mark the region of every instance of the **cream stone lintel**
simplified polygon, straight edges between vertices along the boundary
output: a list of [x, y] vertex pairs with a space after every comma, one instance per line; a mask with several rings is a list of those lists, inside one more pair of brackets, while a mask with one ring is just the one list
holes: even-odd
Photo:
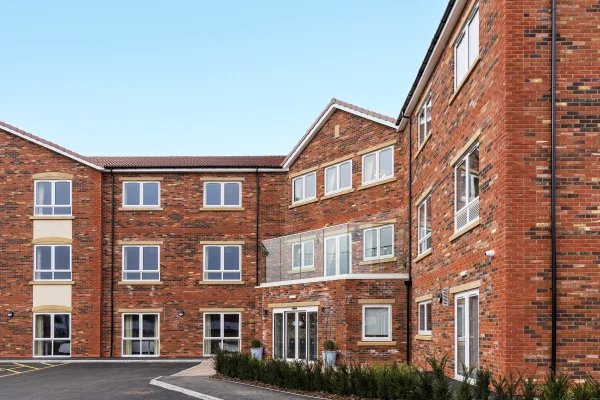
[[31, 240], [33, 245], [50, 244], [70, 244], [72, 243], [72, 239], [61, 237], [42, 237]]
[[414, 202], [414, 204], [418, 206], [419, 205], [430, 195], [433, 189], [433, 186], [430, 186], [422, 192]]
[[355, 155], [356, 154], [352, 153], [347, 155], [346, 155], [327, 162], [320, 164], [320, 167], [323, 168], [331, 166], [336, 164], [341, 163], [345, 161], [351, 160]]
[[318, 306], [320, 305], [320, 301], [307, 301], [303, 302], [298, 302], [276, 303], [272, 303], [268, 305], [269, 310], [270, 309], [277, 308], [282, 308], [303, 307]]
[[419, 296], [414, 299], [415, 302], [418, 303], [431, 300], [433, 299], [433, 295], [431, 294], [424, 294], [426, 295]]
[[32, 312], [34, 313], [49, 312], [47, 313], [62, 312], [66, 312], [70, 313], [72, 311], [72, 307], [60, 305], [44, 305], [42, 306], [37, 306], [32, 308]]
[[29, 216], [30, 221], [31, 220], [73, 220], [76, 218], [73, 216], [67, 216], [45, 215], [43, 216]]
[[451, 166], [455, 166], [458, 161], [460, 160], [473, 144], [479, 140], [481, 133], [481, 129], [479, 129], [467, 142], [457, 153], [450, 163]]
[[415, 339], [417, 340], [424, 341], [432, 341], [433, 339], [431, 335], [415, 335]]
[[199, 311], [202, 312], [208, 313], [213, 312], [244, 312], [246, 308], [200, 308]]
[[391, 178], [388, 178], [372, 182], [364, 184], [363, 184], [356, 190], [362, 190], [367, 189], [372, 187], [389, 183], [394, 181], [398, 178], [394, 177], [389, 177]]
[[358, 304], [376, 304], [374, 305], [381, 304], [395, 304], [395, 299], [358, 299]]
[[73, 281], [53, 281], [47, 280], [49, 281], [29, 281], [29, 285], [35, 286], [36, 285], [43, 286], [47, 286], [68, 285], [73, 285], [76, 283]]
[[449, 289], [450, 294], [454, 294], [459, 293], [470, 290], [476, 289], [480, 287], [482, 282], [481, 280], [477, 280], [475, 281], [456, 286]]
[[395, 341], [359, 341], [358, 343], [357, 341], [357, 346], [362, 347], [375, 347], [392, 346], [396, 346], [397, 342]]
[[370, 260], [361, 261], [360, 260], [359, 265], [372, 265], [386, 263], [392, 262], [396, 262], [398, 258], [394, 257], [390, 257], [388, 258], [381, 258]]
[[309, 168], [296, 172], [289, 174], [288, 175], [288, 179], [292, 179], [296, 177], [304, 175], [315, 171], [318, 170], [319, 166], [316, 166]]
[[116, 312], [123, 313], [162, 313], [164, 310], [164, 308], [119, 308]]
[[57, 172], [45, 172], [43, 173], [37, 173], [32, 175], [32, 179], [35, 180], [70, 180], [74, 179], [72, 174]]
[[218, 240], [214, 241], [200, 241], [199, 244], [204, 245], [243, 245], [246, 243], [242, 240], [243, 241], [237, 240], [228, 240], [230, 241], [224, 240]]
[[378, 150], [388, 147], [397, 143], [397, 139], [392, 139], [394, 140], [387, 141], [370, 147], [359, 151], [355, 154], [359, 155], [363, 155]]
[[246, 177], [218, 177], [202, 176], [204, 177], [200, 177], [201, 181], [220, 182], [238, 182], [245, 181]]
[[391, 224], [395, 224], [396, 223], [396, 219], [389, 219], [387, 220], [386, 220], [374, 222], [362, 224], [358, 227], [361, 229], [365, 229], [369, 228], [378, 227]]
[[165, 179], [162, 177], [144, 176], [130, 177], [132, 176], [128, 176], [124, 177], [118, 177], [119, 181], [130, 181], [134, 182], [139, 181], [162, 181]]
[[242, 285], [246, 283], [243, 281], [230, 281], [224, 280], [226, 281], [199, 281], [198, 284], [203, 285]]
[[118, 239], [117, 244], [122, 245], [162, 245], [165, 243], [161, 240], [159, 241], [148, 241], [128, 240], [119, 240]]

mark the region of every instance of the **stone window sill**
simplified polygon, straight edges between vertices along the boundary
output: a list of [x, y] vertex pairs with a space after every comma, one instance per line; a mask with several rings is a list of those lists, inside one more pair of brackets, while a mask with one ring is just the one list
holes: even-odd
[[432, 254], [432, 248], [430, 248], [424, 252], [416, 257], [413, 261], [414, 262], [418, 262], [430, 255]]
[[46, 216], [30, 216], [29, 219], [32, 220], [73, 220], [76, 218], [73, 216], [60, 216], [52, 215], [48, 215]]
[[312, 199], [295, 203], [294, 203], [287, 207], [290, 209], [313, 203], [317, 202], [318, 200], [319, 199], [315, 198], [313, 199]]
[[430, 139], [432, 135], [432, 132], [429, 132], [428, 136], [425, 139], [420, 145], [417, 150], [417, 151], [413, 157], [413, 160], [416, 159]]
[[246, 283], [243, 281], [199, 281], [198, 283], [201, 285], [242, 285]]
[[458, 95], [473, 72], [476, 68], [480, 61], [480, 53], [477, 58], [473, 63], [469, 70], [466, 74], [462, 80], [457, 86], [453, 94], [450, 99], [449, 104], [450, 105], [451, 105]]
[[390, 257], [386, 258], [380, 258], [368, 260], [364, 260], [359, 262], [359, 265], [370, 265], [379, 264], [398, 261], [396, 257]]
[[121, 207], [120, 206], [119, 211], [161, 211], [164, 209], [161, 207]]
[[398, 178], [394, 177], [389, 177], [391, 178], [388, 178], [364, 184], [357, 189], [358, 190], [364, 190], [373, 187], [389, 183], [394, 181]]
[[480, 225], [480, 220], [478, 217], [478, 219], [472, 222], [464, 227], [459, 231], [453, 234], [449, 239], [450, 242], [452, 242], [460, 237], [474, 229]]
[[420, 335], [420, 334], [415, 336], [415, 340], [424, 341], [432, 341], [432, 335]]
[[320, 200], [324, 200], [332, 198], [346, 194], [354, 192], [355, 189], [353, 188], [348, 188], [350, 189], [345, 189], [337, 192], [331, 193], [321, 197]]
[[243, 211], [246, 209], [243, 207], [204, 207], [200, 208], [200, 211]]
[[157, 285], [161, 285], [164, 283], [161, 281], [121, 281], [117, 283], [119, 284], [117, 285], [130, 286], [144, 286]]
[[57, 281], [49, 280], [47, 281], [30, 281], [29, 284], [34, 286], [39, 285], [73, 285], [76, 283], [72, 280], [68, 281]]
[[359, 341], [358, 343], [357, 341], [357, 346], [362, 347], [381, 347], [392, 346], [396, 346], [397, 342], [395, 341]]

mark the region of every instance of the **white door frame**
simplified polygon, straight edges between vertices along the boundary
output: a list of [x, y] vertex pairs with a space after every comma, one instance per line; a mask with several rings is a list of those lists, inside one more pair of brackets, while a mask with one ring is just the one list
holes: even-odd
[[[457, 308], [459, 299], [465, 299], [464, 310], [463, 312], [464, 322], [463, 334], [465, 339], [465, 358], [466, 364], [465, 366], [467, 370], [471, 368], [470, 361], [470, 346], [471, 346], [469, 334], [470, 328], [470, 302], [472, 297], [477, 297], [478, 305], [478, 311], [479, 309], [479, 289], [471, 290], [454, 294], [454, 365], [455, 379], [460, 380], [464, 378], [462, 374], [462, 364], [459, 364], [458, 355], [458, 328], [457, 319], [458, 315]], [[469, 382], [474, 383], [474, 378], [468, 378]], [[479, 323], [478, 328], [477, 336], [479, 336]]]
[[[295, 355], [297, 357], [299, 340], [298, 317], [299, 313], [303, 312], [307, 314], [307, 319], [306, 323], [308, 324], [308, 313], [313, 312], [317, 312], [317, 322], [318, 320], [318, 307], [314, 306], [315, 307], [309, 307], [277, 308], [273, 309], [272, 326], [272, 348], [274, 353], [275, 345], [275, 314], [282, 314], [282, 330], [283, 336], [282, 340], [283, 346], [282, 352], [283, 351], [282, 358], [288, 361], [295, 361], [299, 358], [288, 358], [287, 355], [287, 315], [294, 312], [296, 321], [295, 326], [295, 331], [294, 333], [296, 338], [295, 343]], [[308, 344], [309, 342], [308, 329], [306, 338], [307, 344], [307, 352], [305, 361], [309, 361], [309, 353]], [[318, 321], [317, 323], [317, 340], [318, 338]]]

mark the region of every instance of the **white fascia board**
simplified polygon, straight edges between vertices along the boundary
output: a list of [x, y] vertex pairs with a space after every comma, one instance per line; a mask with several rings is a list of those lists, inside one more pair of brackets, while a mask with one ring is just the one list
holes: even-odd
[[408, 280], [408, 273], [365, 273], [363, 274], [348, 274], [329, 276], [325, 276], [299, 279], [283, 281], [263, 283], [255, 288], [264, 288], [282, 286], [331, 281], [342, 280]]
[[2, 130], [12, 134], [30, 142], [36, 144], [49, 150], [64, 156], [85, 165], [97, 170], [102, 171], [106, 170], [102, 167], [63, 151], [55, 147], [42, 142], [13, 130], [4, 126], [0, 126], [0, 130]]
[[283, 166], [288, 171], [291, 165], [312, 139], [316, 133], [324, 124], [328, 120], [335, 110], [341, 110], [361, 117], [386, 126], [392, 128], [396, 129], [398, 126], [391, 122], [377, 118], [371, 115], [363, 113], [339, 104], [333, 103], [328, 109], [311, 130], [302, 140], [285, 160]]
[[[420, 99], [422, 93], [426, 87], [433, 72], [442, 54], [446, 48], [447, 43], [455, 28], [459, 20], [463, 10], [467, 2], [466, 0], [457, 0], [443, 29], [439, 39], [435, 47], [423, 73], [407, 107], [404, 113], [408, 116], [412, 113], [414, 108]], [[408, 118], [402, 118], [398, 127], [398, 131], [402, 131], [406, 126], [408, 122]]]
[[126, 168], [128, 169], [116, 168], [113, 169], [109, 168], [106, 170], [115, 173], [243, 173], [266, 172], [288, 172], [288, 169], [278, 168]]

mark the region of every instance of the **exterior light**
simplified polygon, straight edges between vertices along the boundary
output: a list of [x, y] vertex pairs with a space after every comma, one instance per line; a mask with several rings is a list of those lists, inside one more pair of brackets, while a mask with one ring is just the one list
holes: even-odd
[[183, 317], [185, 314], [184, 310], [179, 310], [178, 312], [178, 316], [181, 317]]
[[7, 315], [10, 319], [11, 318], [14, 316], [14, 312], [12, 311], [8, 311]]

